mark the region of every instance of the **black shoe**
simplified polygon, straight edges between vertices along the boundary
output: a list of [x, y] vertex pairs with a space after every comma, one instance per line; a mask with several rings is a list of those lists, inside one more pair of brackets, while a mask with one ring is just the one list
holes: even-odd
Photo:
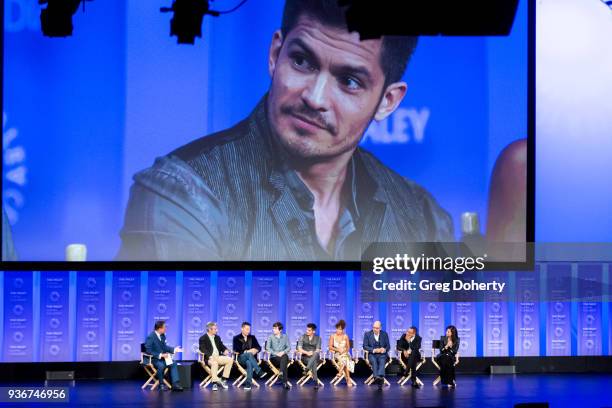
[[412, 387], [415, 388], [420, 388], [420, 385], [416, 382], [412, 382]]
[[314, 388], [316, 390], [320, 389], [319, 388], [319, 384], [317, 383], [319, 382], [315, 383]]
[[288, 390], [291, 389], [290, 385], [288, 383], [284, 383], [284, 388]]
[[180, 392], [184, 391], [183, 386], [182, 388], [180, 384], [175, 384], [173, 385], [171, 390], [174, 392]]
[[245, 384], [243, 388], [244, 390], [249, 391], [253, 388], [252, 387], [250, 383], [249, 384]]
[[159, 387], [159, 391], [162, 392], [168, 391], [170, 389], [164, 384], [163, 384]]

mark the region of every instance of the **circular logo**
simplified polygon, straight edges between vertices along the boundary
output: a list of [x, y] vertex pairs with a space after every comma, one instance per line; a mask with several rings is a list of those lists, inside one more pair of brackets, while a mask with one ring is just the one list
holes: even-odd
[[120, 346], [121, 353], [126, 355], [131, 353], [132, 349], [132, 347], [130, 344], [126, 343], [125, 343]]
[[365, 313], [370, 313], [372, 310], [372, 305], [369, 303], [363, 303], [362, 306], [362, 312]]
[[49, 295], [49, 300], [53, 302], [56, 302], [60, 300], [60, 293], [57, 291], [52, 291]]
[[394, 321], [396, 326], [399, 327], [403, 327], [404, 321], [404, 320], [403, 316], [399, 315], [395, 317]]
[[562, 327], [556, 327], [554, 330], [555, 336], [557, 337], [561, 337], [564, 333], [564, 331]]
[[270, 322], [270, 320], [268, 316], [262, 316], [260, 320], [260, 325], [265, 327], [269, 326]]
[[236, 310], [236, 306], [234, 304], [230, 303], [228, 304], [227, 304], [225, 309], [228, 314], [234, 314], [234, 313]]
[[86, 308], [87, 312], [87, 314], [95, 314], [97, 310], [97, 308], [95, 304], [88, 304]]
[[555, 311], [558, 313], [562, 312], [564, 309], [564, 304], [560, 302], [556, 302], [554, 306]]
[[24, 337], [23, 333], [19, 331], [15, 331], [17, 332], [14, 332], [13, 337], [14, 342], [19, 343], [23, 341]]
[[523, 343], [523, 349], [528, 350], [530, 350], [532, 346], [532, 342], [529, 340], [524, 340]]
[[198, 290], [194, 290], [191, 296], [193, 300], [197, 301], [201, 299], [202, 297], [202, 293]]
[[436, 311], [438, 307], [436, 303], [428, 303], [427, 308], [428, 312], [432, 313]]
[[18, 316], [22, 315], [24, 311], [24, 307], [22, 306], [23, 305], [18, 304], [14, 305], [12, 310], [14, 315]]
[[587, 315], [585, 319], [588, 326], [592, 326], [595, 320], [595, 317], [592, 315]]
[[132, 322], [130, 318], [128, 317], [124, 317], [121, 319], [121, 323], [122, 327], [127, 328], [129, 328], [132, 324]]
[[157, 285], [160, 287], [165, 287], [167, 284], [167, 278], [164, 276], [160, 276], [162, 277], [158, 277], [157, 281]]
[[201, 317], [196, 316], [192, 317], [191, 323], [192, 327], [200, 327], [202, 323], [202, 322], [200, 318]]
[[54, 355], [52, 356], [57, 356], [60, 352], [60, 348], [59, 346], [54, 344], [49, 347], [49, 354]]
[[88, 288], [92, 289], [96, 287], [97, 286], [97, 282], [96, 278], [92, 277], [89, 277], [86, 284]]
[[466, 350], [468, 349], [469, 343], [466, 341], [462, 341], [460, 344], [461, 349], [465, 351]]
[[332, 326], [336, 326], [334, 325], [338, 322], [338, 318], [335, 316], [330, 316], [328, 320], [329, 325]]
[[588, 350], [589, 349], [593, 349], [595, 346], [595, 344], [593, 340], [590, 339], [585, 342], [585, 345]]
[[532, 292], [529, 290], [524, 290], [523, 295], [523, 301], [527, 302], [531, 301], [532, 297]]
[[531, 316], [526, 314], [526, 315], [523, 316], [523, 322], [525, 326], [530, 326], [532, 321], [532, 317]]
[[124, 302], [128, 302], [129, 301], [132, 299], [132, 292], [128, 290], [124, 290], [122, 293], [121, 298]]
[[232, 331], [231, 329], [226, 332], [226, 338], [232, 339], [235, 335], [236, 334], [233, 329]]
[[54, 329], [57, 329], [60, 325], [60, 320], [57, 318], [53, 318], [49, 320], [49, 326]]
[[330, 290], [328, 294], [328, 299], [333, 301], [338, 299], [338, 295], [337, 291], [333, 290]]
[[436, 330], [433, 328], [429, 328], [428, 331], [428, 337], [430, 338], [434, 338], [436, 334]]
[[501, 330], [499, 328], [495, 327], [491, 330], [492, 337], [493, 336], [495, 338], [499, 338], [501, 334]]
[[460, 318], [460, 322], [462, 325], [466, 325], [468, 323], [469, 319], [470, 318], [466, 315], [461, 315]]
[[23, 287], [24, 283], [23, 279], [21, 278], [15, 278], [13, 281], [13, 286], [18, 289]]
[[304, 312], [304, 305], [302, 303], [298, 303], [294, 305], [294, 312], [298, 314], [300, 314]]
[[270, 299], [271, 297], [271, 293], [269, 291], [265, 290], [263, 290], [260, 295], [262, 300], [264, 300], [265, 301]]
[[226, 280], [226, 286], [230, 288], [231, 288], [235, 287], [237, 283], [235, 278], [231, 277]]
[[97, 337], [96, 332], [92, 331], [88, 331], [86, 334], [86, 338], [88, 342], [93, 342], [95, 341]]
[[295, 286], [298, 288], [303, 288], [305, 285], [305, 279], [301, 277], [300, 277], [295, 280]]
[[162, 314], [166, 312], [167, 311], [167, 307], [165, 303], [159, 303], [157, 307], [157, 309], [158, 313]]
[[498, 313], [501, 309], [501, 307], [500, 303], [496, 302], [495, 302], [491, 304], [491, 309], [494, 313]]

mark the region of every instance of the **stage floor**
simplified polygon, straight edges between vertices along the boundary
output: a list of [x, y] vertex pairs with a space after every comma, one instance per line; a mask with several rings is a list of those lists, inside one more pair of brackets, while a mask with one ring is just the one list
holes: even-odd
[[[426, 385], [420, 389], [398, 386], [391, 380], [391, 386], [379, 391], [376, 386], [366, 386], [360, 378], [357, 387], [350, 389], [343, 384], [336, 387], [328, 385], [316, 391], [310, 384], [304, 387], [294, 386], [289, 392], [279, 386], [249, 390], [231, 388], [214, 392], [209, 389], [192, 388], [179, 393], [140, 390], [140, 382], [130, 381], [76, 381], [71, 388], [70, 405], [88, 407], [150, 407], [161, 403], [168, 407], [195, 406], [238, 408], [243, 407], [278, 407], [289, 406], [337, 408], [354, 407], [510, 407], [517, 403], [532, 402], [549, 402], [551, 407], [612, 407], [612, 375], [575, 374], [531, 374], [527, 375], [462, 375], [457, 377], [457, 389], [433, 387], [429, 375], [422, 378]], [[68, 404], [52, 404], [57, 408]], [[24, 407], [24, 403], [11, 406]], [[10, 384], [14, 386], [23, 386], [26, 384]], [[35, 404], [29, 406], [44, 406]]]

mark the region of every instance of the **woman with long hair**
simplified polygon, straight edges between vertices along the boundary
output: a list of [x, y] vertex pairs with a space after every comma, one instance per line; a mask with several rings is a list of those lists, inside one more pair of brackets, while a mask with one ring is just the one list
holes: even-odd
[[335, 324], [336, 332], [330, 336], [329, 343], [329, 350], [333, 353], [333, 357], [344, 372], [346, 382], [348, 387], [352, 387], [353, 385], [351, 379], [349, 366], [351, 363], [352, 358], [349, 352], [350, 346], [350, 341], [345, 332], [346, 324], [345, 320], [340, 320]]
[[436, 356], [436, 360], [440, 368], [440, 375], [442, 384], [454, 387], [455, 385], [455, 364], [456, 358], [459, 348], [460, 340], [458, 336], [456, 326], [451, 325], [446, 328], [445, 336], [442, 336], [440, 342], [440, 353]]

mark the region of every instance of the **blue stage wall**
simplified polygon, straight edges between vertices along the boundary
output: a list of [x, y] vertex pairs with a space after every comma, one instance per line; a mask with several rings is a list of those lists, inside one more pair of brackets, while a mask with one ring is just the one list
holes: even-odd
[[[556, 263], [539, 266], [543, 273], [526, 272], [508, 275], [508, 296], [503, 299], [488, 297], [481, 302], [441, 303], [434, 298], [416, 297], [414, 302], [399, 302], [390, 297], [387, 302], [373, 302], [360, 298], [360, 272], [294, 271], [251, 272], [247, 271], [193, 272], [0, 272], [0, 290], [2, 294], [0, 336], [1, 362], [91, 361], [121, 361], [138, 359], [140, 346], [158, 318], [168, 320], [168, 342], [181, 345], [186, 349], [183, 359], [194, 359], [198, 339], [208, 321], [218, 321], [220, 334], [228, 346], [244, 320], [250, 321], [262, 344], [270, 333], [272, 323], [278, 319], [285, 324], [293, 347], [308, 322], [317, 323], [325, 345], [337, 321], [343, 318], [347, 323], [347, 333], [354, 339], [356, 348], [361, 348], [363, 332], [369, 329], [374, 320], [381, 320], [394, 341], [411, 325], [416, 324], [427, 345], [430, 338], [438, 338], [449, 323], [458, 326], [463, 345], [461, 351], [462, 356], [576, 356], [609, 354], [609, 303], [581, 301], [568, 303], [553, 280], [544, 279], [544, 272], [558, 274], [562, 269], [575, 276], [577, 271], [593, 276], [593, 282], [610, 282], [611, 265]], [[554, 291], [551, 299], [541, 302], [539, 296]], [[539, 280], [538, 284], [523, 281], [531, 276]], [[589, 285], [589, 277], [579, 280], [579, 285]]]

